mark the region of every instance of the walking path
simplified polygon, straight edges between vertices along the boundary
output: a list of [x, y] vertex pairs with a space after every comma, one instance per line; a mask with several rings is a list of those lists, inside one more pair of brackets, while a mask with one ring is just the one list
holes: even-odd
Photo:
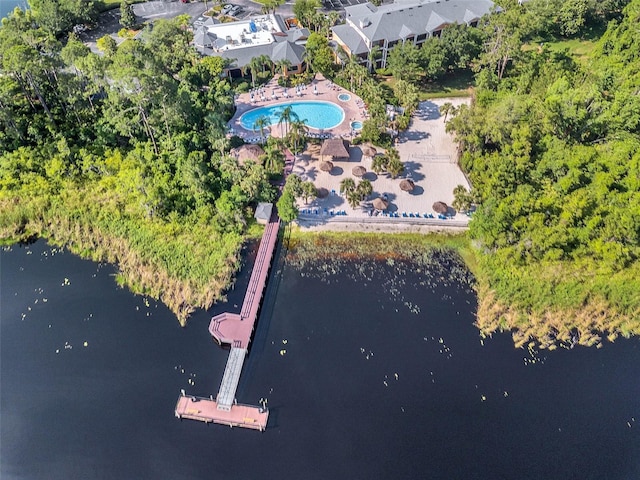
[[[198, 420], [207, 423], [217, 423], [261, 430], [266, 429], [268, 418], [268, 410], [265, 406], [261, 407], [237, 404], [235, 396], [247, 351], [257, 319], [261, 302], [266, 286], [270, 266], [277, 242], [280, 221], [275, 210], [266, 226], [260, 243], [240, 314], [225, 312], [213, 317], [210, 323], [209, 332], [219, 344], [227, 344], [231, 346], [230, 352], [221, 383], [216, 399], [206, 399], [188, 396], [183, 391], [178, 399], [175, 410], [176, 417]], [[289, 159], [285, 175], [291, 169], [291, 159]]]

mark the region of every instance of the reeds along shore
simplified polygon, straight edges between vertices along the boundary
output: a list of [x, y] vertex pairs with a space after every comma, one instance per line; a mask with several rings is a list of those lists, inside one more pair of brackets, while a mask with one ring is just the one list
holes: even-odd
[[[447, 250], [464, 260], [463, 268], [469, 268], [473, 274], [473, 284], [478, 297], [476, 324], [482, 336], [489, 336], [496, 332], [511, 332], [515, 347], [520, 348], [532, 343], [539, 348], [553, 349], [563, 346], [583, 345], [601, 347], [604, 338], [612, 342], [619, 336], [627, 337], [640, 334], [640, 310], [633, 313], [622, 313], [603, 298], [592, 295], [589, 299], [575, 306], [562, 305], [554, 308], [552, 303], [559, 300], [552, 297], [547, 298], [548, 306], [534, 310], [500, 298], [489, 285], [489, 277], [479, 265], [477, 253], [472, 249], [466, 235], [417, 235], [411, 234], [383, 235], [332, 233], [312, 234], [293, 231], [288, 243], [291, 251], [289, 260], [301, 266], [320, 258], [326, 261], [346, 260], [358, 258], [371, 258], [378, 261], [410, 260], [426, 267], [444, 257], [434, 255], [434, 252]], [[463, 273], [456, 273], [455, 277], [464, 279]]]
[[[19, 215], [8, 223], [6, 216], [1, 223], [0, 238], [4, 239], [4, 243], [22, 240], [36, 236], [45, 238], [53, 244], [64, 246], [77, 255], [98, 262], [104, 262], [116, 265], [119, 271], [117, 279], [119, 285], [128, 288], [135, 294], [147, 295], [164, 303], [177, 317], [181, 325], [186, 325], [187, 318], [197, 308], [208, 309], [216, 302], [224, 299], [224, 292], [231, 287], [234, 276], [240, 265], [240, 240], [236, 249], [226, 248], [232, 252], [223, 261], [213, 267], [217, 269], [217, 274], [207, 274], [203, 266], [209, 259], [197, 254], [207, 248], [216, 248], [206, 243], [198, 245], [198, 239], [187, 237], [182, 239], [187, 248], [181, 251], [176, 249], [175, 254], [182, 257], [191, 253], [192, 258], [179, 258], [173, 268], [179, 271], [178, 267], [193, 265], [193, 271], [182, 271], [182, 277], [171, 274], [164, 261], [158, 255], [154, 256], [143, 248], [139, 252], [127, 239], [99, 230], [97, 222], [87, 223], [64, 216], [52, 216], [43, 212], [35, 216], [33, 210], [29, 216]], [[152, 241], [162, 244], [166, 243], [165, 239], [157, 238]], [[159, 246], [147, 245], [151, 248]]]

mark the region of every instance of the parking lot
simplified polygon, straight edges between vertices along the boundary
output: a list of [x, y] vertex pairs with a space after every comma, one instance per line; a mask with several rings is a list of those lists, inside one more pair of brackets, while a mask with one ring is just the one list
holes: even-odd
[[[330, 10], [342, 10], [346, 7], [353, 6], [366, 3], [370, 0], [323, 0], [323, 5], [325, 9]], [[392, 3], [392, 0], [383, 1], [382, 3]]]

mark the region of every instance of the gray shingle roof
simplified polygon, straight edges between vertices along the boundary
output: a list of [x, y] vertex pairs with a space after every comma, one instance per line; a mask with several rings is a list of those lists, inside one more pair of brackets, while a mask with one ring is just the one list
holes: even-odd
[[364, 4], [345, 8], [347, 17], [367, 38], [373, 42], [385, 39], [391, 42], [405, 38], [408, 32], [419, 34], [430, 32], [448, 23], [462, 23], [475, 20], [490, 12], [494, 2], [489, 0], [405, 0], [397, 3], [383, 5], [377, 8], [371, 4]]
[[363, 38], [358, 33], [358, 32], [349, 25], [344, 24], [342, 25], [333, 26], [332, 30], [337, 37], [348, 47], [352, 54], [360, 54], [368, 52], [367, 46]]
[[271, 57], [272, 61], [277, 62], [283, 60], [288, 60], [293, 65], [297, 65], [303, 62], [305, 51], [304, 47], [288, 41], [284, 41], [277, 44], [273, 47]]

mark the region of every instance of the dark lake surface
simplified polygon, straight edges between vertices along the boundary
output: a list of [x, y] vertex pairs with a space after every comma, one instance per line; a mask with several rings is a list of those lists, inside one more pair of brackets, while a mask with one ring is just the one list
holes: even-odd
[[429, 269], [392, 262], [377, 264], [367, 261], [298, 267], [287, 261], [277, 266], [238, 390], [238, 401], [255, 404], [267, 396], [271, 414], [266, 433], [177, 420], [173, 411], [181, 387], [196, 395], [216, 394], [228, 354], [211, 340], [207, 330], [210, 315], [241, 303], [245, 270], [227, 304], [194, 315], [184, 330], [165, 307], [116, 287], [113, 268], [83, 260], [40, 241], [28, 247], [15, 246], [0, 253], [0, 479], [239, 479], [605, 479], [636, 480], [640, 478], [640, 343], [637, 338], [604, 344], [602, 349], [577, 347], [549, 352], [514, 348], [509, 334], [481, 340], [474, 322], [475, 297], [463, 273], [447, 259]]

